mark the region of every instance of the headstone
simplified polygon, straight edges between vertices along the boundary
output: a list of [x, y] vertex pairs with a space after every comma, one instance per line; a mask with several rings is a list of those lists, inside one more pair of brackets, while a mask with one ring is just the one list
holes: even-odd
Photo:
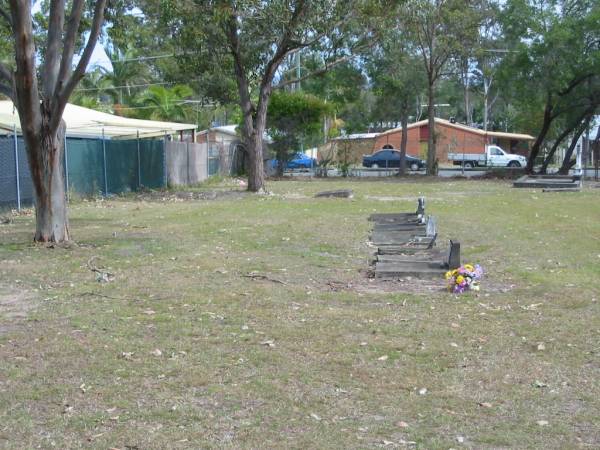
[[437, 227], [436, 220], [434, 216], [428, 216], [428, 219], [426, 223], [426, 235], [430, 237], [431, 236], [433, 236], [437, 234]]
[[418, 200], [418, 205], [417, 207], [416, 214], [419, 219], [425, 215], [425, 198], [423, 197], [419, 197]]
[[460, 251], [460, 243], [450, 240], [449, 250], [448, 255], [448, 269], [453, 270], [459, 268], [461, 264]]

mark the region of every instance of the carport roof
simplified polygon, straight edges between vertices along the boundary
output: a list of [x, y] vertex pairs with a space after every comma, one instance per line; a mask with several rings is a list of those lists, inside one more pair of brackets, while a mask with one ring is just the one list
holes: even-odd
[[[195, 130], [197, 125], [191, 124], [134, 119], [114, 115], [67, 103], [63, 116], [67, 128], [66, 132], [68, 137], [99, 138], [103, 136], [107, 139], [118, 139], [135, 138], [139, 132], [140, 137], [146, 137], [161, 136], [187, 130]], [[15, 126], [18, 133], [22, 132], [18, 114], [11, 101], [0, 101], [0, 133], [7, 133], [12, 132]]]

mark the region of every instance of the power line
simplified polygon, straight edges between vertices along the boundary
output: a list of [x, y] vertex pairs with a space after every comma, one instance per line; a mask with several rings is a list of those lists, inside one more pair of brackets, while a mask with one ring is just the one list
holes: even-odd
[[128, 62], [139, 61], [144, 61], [151, 60], [162, 59], [181, 56], [185, 56], [185, 53], [175, 53], [171, 54], [167, 54], [151, 56], [146, 56], [127, 58], [113, 59], [107, 58], [112, 63]]
[[[80, 92], [87, 91], [85, 92], [102, 91], [108, 91], [112, 89], [127, 89], [132, 88], [153, 86], [166, 85], [170, 85], [182, 83], [182, 81], [174, 81], [172, 82], [162, 82], [148, 83], [127, 85], [117, 86], [110, 86], [103, 88], [79, 88], [75, 89], [76, 92]], [[184, 82], [198, 81], [201, 79], [197, 78], [186, 81]]]

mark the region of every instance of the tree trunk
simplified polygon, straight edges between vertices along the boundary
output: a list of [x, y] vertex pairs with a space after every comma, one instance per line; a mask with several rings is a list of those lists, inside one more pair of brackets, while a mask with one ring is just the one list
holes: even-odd
[[542, 127], [531, 149], [528, 161], [525, 170], [527, 174], [532, 174], [535, 161], [538, 155], [542, 145], [549, 130], [553, 119], [552, 115], [552, 111], [553, 107], [550, 95], [548, 96], [545, 107], [543, 122]]
[[546, 174], [549, 166], [553, 158], [555, 153], [559, 146], [569, 134], [571, 130], [562, 133], [555, 141], [550, 150], [546, 156], [539, 171], [540, 174]]
[[578, 129], [573, 137], [565, 155], [562, 163], [559, 169], [558, 173], [562, 175], [566, 175], [569, 171], [572, 166], [571, 162], [571, 158], [576, 147], [578, 141], [580, 137], [587, 128], [591, 120], [591, 116], [588, 116], [583, 125]]
[[405, 112], [402, 113], [401, 120], [402, 132], [400, 150], [400, 160], [399, 175], [405, 175], [406, 171], [406, 156], [407, 138], [408, 128], [407, 130], [408, 122], [408, 114]]
[[[63, 242], [69, 240], [69, 230], [63, 168], [64, 142], [65, 127], [63, 122], [55, 134], [49, 132], [45, 125], [41, 134], [41, 139], [29, 139], [26, 132], [24, 136], [29, 155], [29, 162], [34, 190], [36, 218], [36, 230], [34, 240], [38, 242]], [[44, 125], [48, 123], [50, 117], [44, 117]]]
[[428, 88], [428, 139], [427, 162], [427, 175], [436, 175], [435, 165], [436, 157], [436, 149], [435, 126], [435, 116], [434, 95], [435, 83], [430, 81]]
[[484, 105], [483, 110], [484, 118], [483, 116], [484, 122], [484, 131], [488, 131], [489, 111], [489, 98], [491, 83], [484, 77], [483, 81], [484, 93]]
[[249, 157], [248, 180], [248, 191], [255, 192], [260, 192], [264, 191], [264, 179], [265, 181], [263, 163], [263, 132], [257, 128], [255, 128], [254, 132], [246, 144]]

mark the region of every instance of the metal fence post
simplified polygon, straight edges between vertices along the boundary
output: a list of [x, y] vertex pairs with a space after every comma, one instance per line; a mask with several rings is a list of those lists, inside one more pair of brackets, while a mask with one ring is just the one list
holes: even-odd
[[191, 184], [190, 175], [190, 161], [189, 146], [189, 142], [186, 142], [186, 162], [187, 180], [187, 184], [188, 186]]
[[210, 153], [209, 144], [208, 133], [205, 135], [207, 136], [206, 141], [206, 178], [208, 179], [210, 176]]
[[16, 125], [15, 123], [13, 127], [14, 145], [15, 169], [16, 179], [16, 183], [17, 205], [17, 210], [20, 211], [21, 209], [20, 180], [19, 168], [18, 147], [18, 143]]
[[137, 130], [137, 172], [138, 178], [137, 176], [138, 186], [138, 191], [141, 187], [141, 173], [140, 144], [140, 139], [139, 130]]
[[69, 186], [68, 164], [68, 158], [67, 141], [67, 137], [66, 128], [65, 126], [64, 143], [64, 159], [65, 175], [66, 195], [67, 201], [70, 201]]
[[168, 184], [168, 178], [167, 157], [167, 135], [166, 130], [164, 135], [163, 142], [163, 187], [167, 188]]
[[108, 196], [108, 191], [107, 170], [106, 150], [105, 139], [105, 131], [103, 127], [102, 129], [102, 139], [103, 161], [103, 168], [104, 182], [104, 186], [105, 196]]

